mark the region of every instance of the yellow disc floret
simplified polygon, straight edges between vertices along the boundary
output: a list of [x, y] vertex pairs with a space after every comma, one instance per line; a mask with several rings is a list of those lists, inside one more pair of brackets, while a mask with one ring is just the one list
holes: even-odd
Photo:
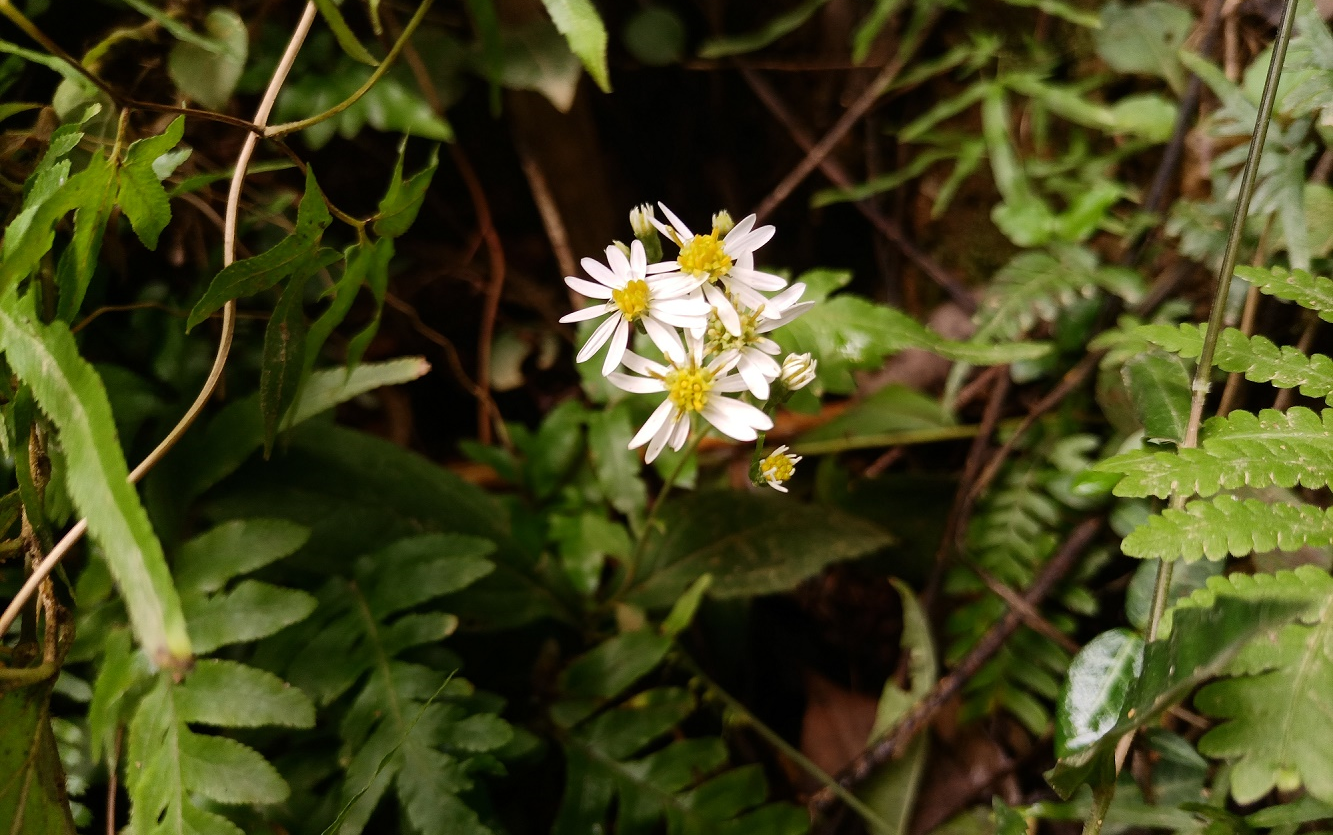
[[719, 230], [715, 229], [708, 235], [695, 235], [692, 240], [684, 245], [676, 258], [681, 272], [699, 278], [707, 277], [711, 281], [715, 281], [728, 273], [733, 263], [731, 258], [724, 250], [723, 244], [719, 237]]
[[611, 294], [613, 302], [628, 321], [633, 322], [640, 318], [649, 308], [649, 287], [646, 281], [638, 279], [629, 280], [623, 289], [613, 290]]
[[[719, 353], [733, 349], [739, 350], [755, 345], [762, 337], [758, 330], [759, 320], [763, 308], [758, 311], [739, 312], [741, 334], [732, 335], [714, 311], [709, 317], [705, 337], [705, 343], [711, 352]], [[735, 305], [735, 298], [731, 299]]]
[[781, 483], [788, 481], [795, 473], [795, 462], [792, 456], [785, 453], [785, 446], [768, 456], [760, 463], [760, 470], [766, 481]]
[[707, 401], [707, 397], [713, 383], [713, 373], [692, 363], [686, 366], [677, 366], [668, 371], [663, 380], [667, 388], [668, 398], [682, 412], [693, 413], [702, 411]]

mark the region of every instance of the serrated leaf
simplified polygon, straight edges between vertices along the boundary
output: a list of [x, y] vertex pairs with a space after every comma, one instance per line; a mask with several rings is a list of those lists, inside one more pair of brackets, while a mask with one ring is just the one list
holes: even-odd
[[240, 80], [248, 55], [248, 30], [244, 19], [232, 9], [220, 7], [210, 9], [204, 20], [204, 27], [211, 41], [222, 49], [209, 49], [196, 42], [182, 40], [174, 44], [168, 56], [168, 74], [180, 92], [207, 108], [214, 110], [223, 110]]
[[1224, 417], [1214, 417], [1205, 422], [1200, 447], [1167, 452], [1129, 451], [1096, 464], [1096, 470], [1125, 476], [1114, 486], [1115, 495], [1126, 497], [1156, 496], [1165, 499], [1174, 491], [1207, 497], [1223, 490], [1272, 486], [1317, 488], [1325, 486], [1333, 472], [1328, 463], [1333, 459], [1333, 409], [1317, 413], [1303, 407], [1293, 407], [1284, 413], [1269, 409], [1256, 414], [1238, 411]]
[[231, 590], [207, 597], [187, 596], [182, 603], [189, 625], [189, 634], [199, 652], [209, 652], [222, 646], [258, 640], [308, 617], [316, 608], [315, 598], [303, 591], [275, 586], [255, 580], [244, 580]]
[[494, 570], [494, 564], [485, 557], [495, 551], [495, 544], [482, 538], [450, 534], [427, 534], [401, 540], [368, 557], [373, 567], [373, 582], [365, 585], [367, 604], [376, 617], [382, 618], [469, 586]]
[[541, 0], [556, 27], [566, 39], [572, 52], [579, 57], [591, 77], [604, 92], [610, 92], [611, 88], [606, 60], [607, 33], [601, 18], [594, 5], [588, 0]]
[[[264, 456], [268, 457], [280, 426], [280, 421], [296, 398], [304, 369], [307, 329], [303, 306], [305, 284], [313, 270], [303, 263], [284, 289], [265, 328], [259, 390], [259, 404], [264, 426]], [[311, 257], [318, 262], [326, 264], [341, 256], [332, 250], [326, 250], [329, 258]]]
[[182, 721], [228, 728], [275, 726], [310, 728], [315, 724], [315, 707], [302, 691], [286, 683], [271, 673], [233, 661], [206, 658], [199, 663], [175, 692], [175, 706]]
[[718, 597], [754, 596], [788, 590], [830, 563], [864, 556], [890, 544], [893, 537], [877, 526], [829, 509], [800, 504], [780, 497], [732, 492], [704, 492], [667, 502], [660, 513], [660, 527], [647, 532], [647, 544], [641, 549], [635, 579], [624, 595], [627, 600], [647, 609], [670, 606], [694, 579], [705, 572], [713, 575], [712, 595]]
[[1218, 496], [1213, 499], [1189, 502], [1183, 510], [1166, 509], [1137, 528], [1123, 541], [1122, 550], [1127, 555], [1146, 559], [1183, 560], [1191, 562], [1206, 556], [1209, 560], [1223, 560], [1229, 556], [1240, 557], [1277, 550], [1292, 552], [1312, 544], [1325, 544], [1333, 539], [1333, 510], [1326, 511], [1312, 505], [1276, 503], [1272, 504], [1256, 499], [1241, 500], [1231, 496]]
[[35, 401], [57, 427], [67, 469], [66, 488], [72, 501], [88, 521], [89, 534], [100, 544], [126, 604], [138, 640], [155, 663], [171, 668], [188, 664], [191, 651], [178, 596], [171, 579], [163, 551], [134, 488], [128, 482], [128, 468], [114, 429], [115, 425], [106, 392], [94, 369], [79, 355], [73, 338], [64, 323], [41, 324], [31, 309], [31, 296], [17, 302], [0, 300], [0, 347], [12, 371], [31, 388]]
[[624, 633], [608, 640], [571, 662], [562, 675], [560, 681], [562, 691], [569, 697], [607, 699], [618, 695], [640, 678], [657, 667], [672, 646], [672, 639], [647, 630], [638, 630]]
[[975, 317], [978, 327], [975, 339], [981, 341], [1000, 341], [1016, 338], [1039, 321], [1053, 321], [1062, 310], [1080, 300], [1093, 297], [1099, 288], [1133, 302], [1142, 291], [1142, 279], [1130, 271], [1098, 264], [1094, 255], [1086, 250], [1067, 247], [1060, 250], [1059, 257], [1044, 251], [1023, 252], [1011, 259], [994, 277]]
[[1055, 749], [1057, 757], [1067, 757], [1093, 744], [1117, 724], [1131, 687], [1140, 674], [1144, 650], [1144, 640], [1131, 630], [1121, 628], [1103, 632], [1083, 647], [1071, 662], [1060, 696], [1055, 729]]
[[773, 17], [758, 29], [741, 35], [713, 37], [708, 39], [700, 46], [699, 57], [706, 59], [718, 59], [751, 52], [762, 48], [799, 28], [829, 0], [806, 0], [788, 11]]
[[72, 322], [81, 306], [94, 272], [108, 220], [115, 202], [118, 185], [116, 165], [97, 152], [80, 175], [90, 180], [85, 202], [76, 208], [74, 220], [74, 232], [70, 243], [62, 255], [57, 268], [57, 284], [59, 291], [57, 315], [62, 321]]
[[[1243, 373], [1248, 381], [1270, 384], [1279, 388], [1298, 388], [1304, 396], [1328, 398], [1333, 395], [1333, 360], [1321, 354], [1307, 356], [1294, 346], [1279, 347], [1266, 337], [1259, 335], [1248, 337], [1234, 327], [1222, 330], [1216, 345], [1213, 365], [1228, 373]], [[1176, 327], [1165, 325], [1146, 325], [1135, 328], [1131, 334], [1188, 359], [1197, 359], [1201, 352], [1208, 325], [1183, 323]]]
[[91, 760], [96, 763], [101, 761], [103, 750], [112, 751], [117, 731], [124, 719], [122, 713], [126, 710], [124, 698], [147, 671], [147, 666], [136, 657], [128, 630], [118, 629], [105, 639], [100, 668], [94, 684], [93, 695], [88, 707], [88, 734]]
[[307, 168], [305, 192], [300, 202], [294, 231], [276, 246], [259, 255], [233, 263], [218, 274], [193, 309], [187, 321], [187, 330], [194, 327], [231, 300], [254, 294], [271, 287], [296, 272], [312, 255], [318, 246], [324, 230], [331, 222], [332, 218], [313, 174], [313, 168]]
[[339, 45], [348, 56], [357, 61], [373, 67], [380, 63], [362, 44], [351, 30], [341, 12], [335, 0], [314, 0], [322, 16], [333, 33]]
[[[368, 282], [376, 291], [376, 313], [372, 321], [378, 319], [383, 299], [383, 288], [387, 289], [388, 265], [395, 251], [392, 239], [380, 238], [369, 244], [358, 243], [348, 248], [343, 257], [345, 265], [343, 274], [325, 295], [333, 294], [333, 298], [329, 305], [309, 328], [305, 350], [305, 374], [310, 374], [328, 337], [347, 316], [361, 287]], [[352, 352], [348, 350], [348, 369], [359, 363], [359, 354], [353, 362]]]
[[1287, 301], [1291, 301], [1305, 308], [1316, 311], [1324, 321], [1333, 322], [1333, 280], [1327, 277], [1314, 275], [1304, 270], [1289, 270], [1280, 266], [1261, 268], [1242, 266], [1236, 268], [1235, 275], [1246, 280], [1265, 294]]
[[438, 166], [438, 145], [433, 149], [426, 166], [404, 181], [403, 166], [406, 142], [400, 149], [388, 190], [380, 202], [373, 228], [375, 234], [390, 238], [401, 236], [410, 228], [416, 218], [427, 190]]
[[1130, 359], [1122, 368], [1122, 375], [1136, 411], [1148, 437], [1154, 440], [1162, 439], [1179, 443], [1184, 439], [1190, 406], [1190, 376], [1184, 364], [1176, 357], [1160, 353], [1145, 353]]
[[160, 235], [170, 221], [171, 215], [168, 196], [153, 167], [155, 162], [179, 143], [184, 132], [184, 116], [178, 116], [161, 135], [143, 138], [131, 144], [125, 153], [119, 172], [119, 188], [116, 201], [146, 248], [155, 250]]
[[13, 689], [0, 688], [0, 746], [0, 816], [9, 831], [19, 835], [74, 835], [76, 831], [69, 809], [65, 775], [51, 728], [49, 703], [52, 681], [45, 681]]

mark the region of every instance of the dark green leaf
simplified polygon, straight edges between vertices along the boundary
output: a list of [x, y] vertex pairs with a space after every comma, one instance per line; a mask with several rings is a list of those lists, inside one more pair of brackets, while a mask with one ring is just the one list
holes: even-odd
[[455, 592], [470, 585], [494, 570], [494, 565], [484, 557], [494, 552], [495, 544], [482, 538], [449, 534], [426, 534], [401, 540], [368, 557], [369, 575], [363, 585], [371, 612], [379, 618], [410, 608], [437, 597]]
[[650, 531], [626, 599], [646, 608], [669, 607], [694, 579], [707, 572], [715, 577], [710, 593], [718, 597], [754, 596], [788, 590], [830, 563], [864, 556], [893, 542], [890, 535], [877, 526], [829, 509], [803, 505], [783, 497], [735, 492], [712, 492], [692, 495], [666, 503], [660, 516], [660, 527]]
[[713, 37], [707, 40], [700, 47], [699, 54], [702, 59], [717, 59], [754, 51], [764, 47], [799, 28], [829, 0], [806, 0], [790, 10], [774, 17], [758, 29], [742, 35]]
[[569, 697], [612, 699], [657, 667], [673, 644], [671, 639], [646, 630], [637, 630], [624, 633], [608, 640], [571, 662], [562, 675], [560, 682], [563, 692]]
[[1143, 659], [1144, 643], [1141, 637], [1127, 629], [1113, 629], [1099, 635], [1083, 647], [1071, 663], [1061, 693], [1056, 717], [1055, 748], [1058, 757], [1067, 757], [1093, 744], [1117, 724], [1129, 691], [1140, 673]]
[[1101, 9], [1101, 27], [1095, 34], [1098, 52], [1108, 65], [1119, 72], [1152, 74], [1165, 78], [1178, 88], [1184, 78], [1177, 54], [1193, 27], [1193, 16], [1186, 8], [1161, 0], [1151, 0], [1130, 7], [1114, 0]]
[[128, 468], [114, 430], [114, 421], [104, 388], [94, 369], [78, 353], [72, 335], [63, 323], [41, 325], [31, 309], [30, 295], [19, 302], [0, 303], [0, 346], [12, 371], [29, 386], [38, 405], [56, 425], [68, 470], [66, 488], [77, 509], [87, 518], [89, 534], [101, 545], [125, 602], [138, 639], [154, 663], [171, 668], [188, 664], [190, 646], [180, 605], [161, 546], [132, 485], [128, 484]]
[[641, 466], [637, 453], [629, 449], [628, 444], [636, 432], [630, 417], [629, 402], [625, 401], [615, 406], [592, 412], [588, 416], [588, 455], [601, 490], [612, 507], [632, 520], [642, 515], [647, 505], [647, 489], [641, 477]]
[[200, 653], [206, 653], [223, 646], [253, 641], [268, 636], [305, 619], [316, 607], [316, 599], [302, 591], [284, 588], [253, 580], [243, 580], [231, 590], [206, 597], [196, 595], [184, 597], [183, 606], [189, 626], [189, 635]]
[[184, 132], [184, 116], [175, 119], [161, 135], [141, 139], [131, 144], [126, 152], [120, 169], [119, 189], [116, 200], [142, 242], [150, 250], [155, 249], [160, 235], [170, 221], [171, 215], [168, 197], [154, 168], [154, 163], [179, 143]]
[[332, 31], [339, 45], [347, 55], [357, 61], [372, 66], [378, 66], [379, 62], [361, 43], [351, 30], [334, 0], [314, 0], [319, 11]]
[[12, 690], [0, 689], [0, 760], [0, 818], [14, 835], [75, 835], [75, 823], [70, 814], [66, 789], [66, 779], [51, 727], [49, 699], [52, 681], [46, 681]]
[[175, 561], [175, 576], [180, 587], [188, 591], [210, 593], [218, 591], [232, 578], [251, 572], [294, 553], [309, 539], [310, 529], [281, 519], [250, 518], [224, 523], [192, 539], [183, 546]]
[[409, 229], [415, 220], [438, 165], [438, 145], [432, 152], [427, 165], [407, 179], [403, 180], [403, 164], [406, 147], [405, 141], [400, 149], [388, 190], [380, 202], [373, 228], [375, 234], [390, 238], [401, 236]]
[[222, 270], [213, 280], [208, 289], [192, 311], [187, 322], [187, 329], [194, 327], [231, 300], [253, 294], [269, 288], [296, 272], [315, 252], [324, 230], [332, 220], [311, 168], [307, 168], [306, 190], [301, 200], [294, 232], [271, 249], [254, 257], [236, 262]]
[[684, 23], [674, 11], [666, 7], [654, 4], [638, 9], [625, 25], [622, 35], [626, 48], [640, 62], [649, 66], [663, 66], [678, 62], [684, 56], [686, 44], [686, 31]]
[[57, 285], [59, 289], [58, 318], [72, 323], [81, 306], [94, 272], [107, 223], [115, 202], [118, 185], [116, 166], [99, 153], [94, 155], [81, 175], [90, 181], [86, 199], [75, 211], [73, 238], [61, 257], [57, 271]]
[[309, 728], [315, 726], [315, 707], [301, 690], [290, 686], [271, 673], [232, 661], [207, 659], [199, 662], [183, 683], [175, 691], [175, 706], [182, 721], [213, 726], [237, 728], [244, 727], [278, 726]]
[[853, 36], [852, 47], [853, 62], [860, 64], [865, 61], [871, 48], [885, 25], [892, 16], [904, 6], [904, 0], [875, 0], [874, 6], [858, 26]]
[[1183, 362], [1177, 357], [1156, 352], [1139, 355], [1126, 362], [1122, 369], [1122, 375], [1148, 439], [1172, 441], [1178, 443], [1183, 442], [1190, 406], [1190, 375]]
[[[303, 263], [284, 289], [266, 326], [259, 389], [259, 407], [264, 420], [264, 456], [268, 457], [279, 428], [280, 421], [296, 398], [305, 364], [304, 354], [307, 331], [303, 305], [305, 284], [311, 273]], [[341, 257], [332, 250], [325, 250], [333, 258]], [[332, 259], [321, 259], [326, 264]]]

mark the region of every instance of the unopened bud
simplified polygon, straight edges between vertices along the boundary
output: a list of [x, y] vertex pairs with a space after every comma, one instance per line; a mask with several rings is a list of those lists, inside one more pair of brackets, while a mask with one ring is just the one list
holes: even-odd
[[735, 224], [729, 213], [725, 210], [721, 210], [713, 215], [712, 220], [712, 225], [714, 233], [719, 236], [724, 236], [734, 228]]
[[649, 204], [645, 203], [633, 208], [629, 214], [630, 225], [636, 238], [643, 244], [648, 263], [655, 263], [662, 260], [662, 249], [658, 231], [653, 222], [654, 216], [654, 208]]
[[613, 240], [612, 244], [624, 254], [627, 258], [631, 255], [631, 250], [630, 246], [618, 240]]
[[789, 354], [782, 363], [779, 379], [785, 386], [788, 391], [795, 391], [805, 387], [815, 379], [817, 366], [817, 361], [813, 359], [809, 353], [802, 354]]

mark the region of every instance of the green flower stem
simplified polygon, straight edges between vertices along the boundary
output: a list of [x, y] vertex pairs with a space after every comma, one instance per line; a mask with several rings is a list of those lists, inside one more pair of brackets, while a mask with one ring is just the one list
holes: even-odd
[[424, 18], [434, 0], [423, 0], [384, 59], [380, 63], [361, 87], [346, 99], [323, 112], [307, 118], [266, 128], [263, 133], [267, 138], [279, 137], [305, 129], [335, 116], [352, 106], [376, 84], [390, 68]]
[[708, 432], [706, 427], [701, 429], [685, 448], [681, 459], [665, 479], [662, 487], [650, 505], [637, 540], [627, 563], [624, 576], [616, 592], [612, 597], [613, 602], [629, 589], [634, 577], [651, 529], [665, 499], [680, 476], [691, 458], [697, 451], [702, 441]]
[[709, 676], [702, 669], [683, 649], [679, 654], [683, 665], [706, 686], [710, 694], [725, 704], [728, 709], [776, 749], [821, 783], [867, 822], [873, 831], [890, 832], [895, 829], [877, 813], [825, 771], [756, 717], [753, 713]]
[[[791, 451], [795, 454], [806, 455], [829, 454], [852, 450], [921, 444], [976, 437], [981, 428], [978, 424], [910, 430], [890, 433], [856, 436], [851, 438], [822, 440], [794, 444]], [[1000, 427], [1008, 429], [1020, 424], [1022, 419], [1011, 419], [999, 423]]]

